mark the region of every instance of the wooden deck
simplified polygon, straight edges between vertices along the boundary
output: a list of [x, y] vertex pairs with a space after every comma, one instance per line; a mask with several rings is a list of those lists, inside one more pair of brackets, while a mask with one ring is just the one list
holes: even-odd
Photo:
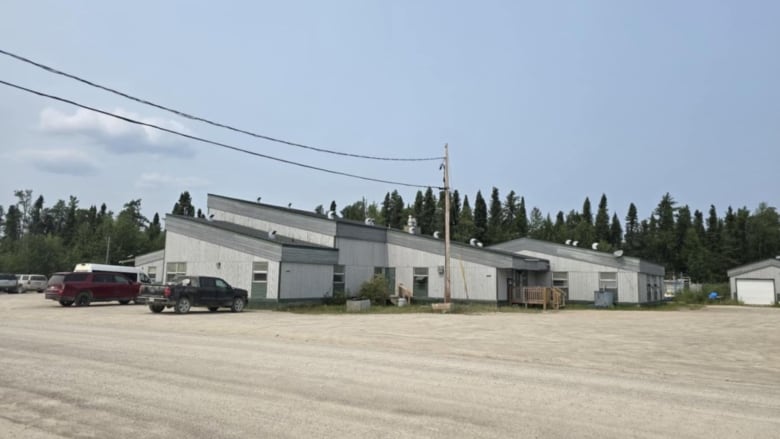
[[555, 310], [566, 306], [566, 295], [564, 291], [554, 287], [541, 287], [535, 286], [533, 287], [519, 287], [513, 288], [510, 292], [510, 304], [514, 304], [525, 305], [526, 309], [530, 305], [541, 305], [545, 311], [548, 307]]

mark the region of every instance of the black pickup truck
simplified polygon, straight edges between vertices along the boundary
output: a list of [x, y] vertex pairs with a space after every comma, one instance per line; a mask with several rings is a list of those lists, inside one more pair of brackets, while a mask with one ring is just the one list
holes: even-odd
[[189, 312], [191, 307], [206, 307], [213, 312], [217, 311], [219, 307], [229, 307], [232, 312], [242, 312], [247, 303], [248, 295], [246, 290], [232, 287], [221, 278], [204, 276], [183, 276], [175, 279], [175, 282], [169, 285], [143, 285], [136, 301], [148, 304], [150, 310], [155, 313], [161, 313], [166, 307], [173, 308], [175, 313], [183, 314]]

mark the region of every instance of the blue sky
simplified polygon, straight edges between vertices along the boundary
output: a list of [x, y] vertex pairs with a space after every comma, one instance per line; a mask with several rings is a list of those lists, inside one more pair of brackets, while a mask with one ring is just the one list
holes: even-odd
[[[728, 206], [755, 209], [760, 201], [778, 206], [777, 167], [780, 160], [780, 3], [772, 1], [482, 1], [364, 1], [282, 2], [140, 1], [130, 2], [58, 1], [5, 1], [0, 9], [0, 48], [158, 103], [249, 130], [305, 144], [359, 154], [407, 157], [442, 155], [445, 142], [450, 144], [452, 185], [473, 202], [478, 189], [487, 199], [494, 185], [504, 198], [511, 189], [546, 213], [579, 209], [587, 196], [595, 207], [603, 192], [622, 221], [631, 201], [645, 219], [667, 191], [680, 203], [705, 212], [713, 203], [721, 215]], [[339, 209], [364, 197], [380, 203], [385, 193], [396, 189], [410, 203], [418, 189], [351, 179], [315, 172], [133, 127], [0, 85], [0, 206], [14, 203], [13, 190], [27, 188], [45, 196], [47, 206], [75, 194], [83, 207], [104, 202], [116, 212], [130, 199], [141, 198], [145, 215], [168, 213], [181, 192], [189, 189], [197, 207], [204, 207], [207, 192], [310, 210], [336, 199]], [[268, 155], [350, 173], [415, 184], [440, 185], [442, 176], [435, 161], [410, 164], [367, 161], [314, 153], [224, 131], [138, 104], [0, 56], [0, 79]]]

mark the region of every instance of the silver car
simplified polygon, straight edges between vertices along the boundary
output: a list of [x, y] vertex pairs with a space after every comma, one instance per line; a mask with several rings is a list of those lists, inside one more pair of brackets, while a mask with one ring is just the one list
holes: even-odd
[[36, 292], [41, 293], [46, 289], [47, 285], [47, 280], [46, 276], [38, 274], [24, 274], [18, 276], [18, 280], [17, 293], [24, 293], [28, 291], [38, 291]]
[[16, 277], [14, 274], [0, 273], [0, 291], [5, 291], [9, 293], [14, 293], [18, 292], [18, 282]]

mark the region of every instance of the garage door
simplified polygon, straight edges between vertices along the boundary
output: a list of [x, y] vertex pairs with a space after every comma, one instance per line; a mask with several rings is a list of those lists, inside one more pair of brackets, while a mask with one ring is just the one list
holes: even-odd
[[737, 279], [736, 284], [738, 299], [747, 305], [771, 305], [775, 303], [775, 288], [773, 280]]

